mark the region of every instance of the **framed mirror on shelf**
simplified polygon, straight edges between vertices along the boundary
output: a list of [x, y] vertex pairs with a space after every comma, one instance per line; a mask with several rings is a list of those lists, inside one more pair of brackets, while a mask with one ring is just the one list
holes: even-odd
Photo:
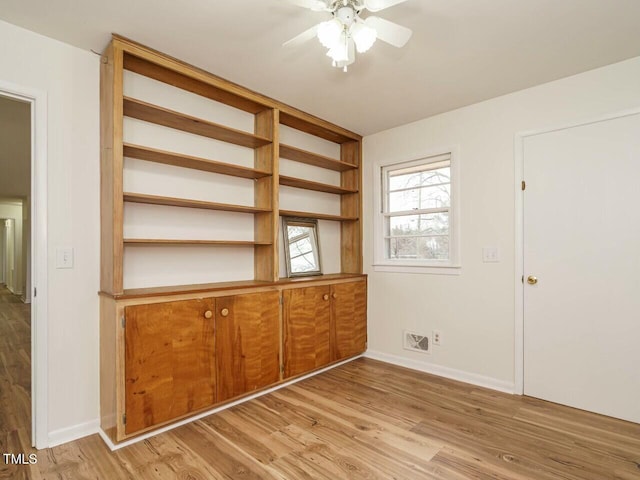
[[283, 217], [283, 228], [285, 259], [286, 268], [288, 277], [309, 276], [322, 274], [320, 258], [320, 250], [318, 238], [318, 223], [316, 219], [288, 217]]

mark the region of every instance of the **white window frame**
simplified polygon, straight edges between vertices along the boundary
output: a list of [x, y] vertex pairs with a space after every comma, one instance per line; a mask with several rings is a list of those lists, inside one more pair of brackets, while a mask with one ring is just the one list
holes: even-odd
[[[417, 158], [406, 160], [388, 160], [377, 162], [374, 167], [374, 186], [373, 190], [374, 202], [374, 257], [373, 270], [378, 272], [414, 273], [457, 275], [461, 274], [460, 239], [460, 214], [459, 210], [460, 198], [459, 147], [438, 149], [424, 154]], [[450, 160], [451, 184], [450, 188], [451, 202], [449, 213], [450, 258], [446, 260], [388, 259], [385, 245], [385, 214], [384, 210], [385, 192], [383, 185], [385, 181], [385, 174], [387, 170], [437, 162], [442, 160], [444, 156], [449, 156]]]

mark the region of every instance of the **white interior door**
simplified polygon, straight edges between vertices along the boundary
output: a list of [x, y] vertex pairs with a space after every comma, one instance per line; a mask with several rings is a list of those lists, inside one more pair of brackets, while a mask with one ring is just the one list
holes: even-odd
[[[528, 395], [590, 411], [640, 423], [640, 115], [632, 115], [528, 137], [524, 141], [524, 177], [527, 183], [524, 199], [524, 391]], [[536, 285], [527, 282], [529, 276], [538, 278]]]

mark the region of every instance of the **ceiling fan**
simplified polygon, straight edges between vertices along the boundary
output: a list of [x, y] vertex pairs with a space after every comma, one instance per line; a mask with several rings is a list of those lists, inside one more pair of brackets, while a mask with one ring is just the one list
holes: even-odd
[[404, 2], [408, 0], [287, 0], [291, 3], [314, 11], [331, 13], [331, 19], [320, 23], [305, 31], [283, 44], [283, 46], [293, 46], [298, 45], [317, 37], [322, 45], [328, 49], [327, 54], [332, 60], [332, 65], [341, 68], [346, 72], [348, 66], [355, 62], [355, 52], [364, 53], [379, 39], [396, 47], [401, 48], [407, 43], [412, 34], [410, 29], [376, 16], [368, 16], [364, 19], [360, 17], [360, 13], [366, 10], [370, 12], [377, 12]]

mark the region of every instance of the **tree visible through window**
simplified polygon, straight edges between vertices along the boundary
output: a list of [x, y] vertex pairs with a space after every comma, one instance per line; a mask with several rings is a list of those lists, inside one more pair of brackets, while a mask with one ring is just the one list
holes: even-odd
[[422, 260], [445, 261], [450, 260], [451, 250], [451, 170], [450, 155], [445, 155], [406, 164], [389, 166], [382, 168], [383, 200], [383, 214], [385, 225], [385, 242], [386, 258], [394, 260]]

